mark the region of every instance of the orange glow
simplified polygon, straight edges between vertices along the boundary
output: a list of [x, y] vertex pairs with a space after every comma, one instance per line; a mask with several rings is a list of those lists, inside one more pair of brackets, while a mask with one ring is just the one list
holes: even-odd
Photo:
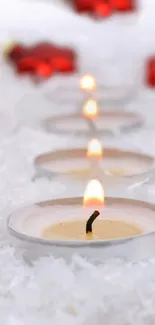
[[87, 154], [87, 158], [88, 157], [99, 159], [102, 159], [103, 153], [102, 147], [99, 141], [100, 140], [93, 138], [95, 139], [90, 140], [88, 144]]
[[92, 119], [96, 118], [98, 115], [98, 108], [96, 100], [90, 99], [86, 101], [83, 106], [83, 114], [85, 118]]
[[84, 194], [83, 205], [85, 207], [94, 207], [103, 206], [104, 204], [104, 190], [101, 184], [98, 180], [94, 179], [90, 181], [87, 186]]
[[80, 83], [80, 87], [82, 90], [91, 91], [95, 91], [96, 89], [96, 83], [95, 79], [92, 75], [88, 74], [87, 74], [82, 77], [81, 78]]

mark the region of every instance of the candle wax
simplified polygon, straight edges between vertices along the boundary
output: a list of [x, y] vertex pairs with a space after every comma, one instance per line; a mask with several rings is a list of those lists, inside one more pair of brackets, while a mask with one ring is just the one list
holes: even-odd
[[63, 222], [47, 227], [43, 232], [43, 237], [47, 239], [51, 239], [82, 240], [107, 240], [114, 239], [127, 238], [137, 236], [143, 233], [143, 230], [138, 227], [137, 225], [131, 224], [121, 220], [97, 219], [93, 224], [93, 232], [86, 234], [85, 232], [86, 224], [87, 220], [78, 220]]

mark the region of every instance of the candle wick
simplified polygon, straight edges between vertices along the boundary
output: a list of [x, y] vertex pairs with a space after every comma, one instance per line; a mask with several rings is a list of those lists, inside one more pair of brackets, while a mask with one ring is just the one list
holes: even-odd
[[93, 211], [95, 212], [91, 215], [86, 224], [86, 233], [92, 233], [92, 225], [95, 220], [100, 214], [100, 212], [98, 211]]

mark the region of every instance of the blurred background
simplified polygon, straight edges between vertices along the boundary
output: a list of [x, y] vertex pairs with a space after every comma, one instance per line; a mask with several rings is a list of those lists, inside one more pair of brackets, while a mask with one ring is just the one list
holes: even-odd
[[[30, 44], [47, 40], [63, 46], [69, 46], [76, 50], [78, 58], [78, 70], [96, 74], [101, 80], [103, 70], [111, 68], [111, 62], [121, 70], [121, 74], [115, 71], [107, 74], [110, 79], [109, 84], [114, 84], [118, 76], [126, 83], [131, 81], [135, 82], [135, 75], [139, 77], [136, 87], [144, 84], [144, 67], [149, 57], [155, 54], [154, 41], [155, 23], [154, 4], [153, 0], [134, 0], [135, 7], [134, 10], [126, 10], [113, 13], [106, 11], [99, 11], [99, 15], [93, 14], [87, 15], [87, 12], [77, 12], [74, 1], [63, 1], [57, 0], [37, 1], [1, 0], [0, 23], [0, 35], [1, 57], [7, 42], [14, 41]], [[12, 74], [8, 66], [1, 60], [1, 90], [3, 94], [1, 97], [1, 106], [8, 108], [8, 99], [12, 107], [24, 94], [36, 91], [36, 87], [26, 78], [18, 83], [17, 77]], [[39, 90], [44, 92], [43, 88], [48, 86], [48, 82], [42, 84]], [[18, 94], [15, 93], [16, 83], [18, 88]], [[110, 64], [107, 65], [106, 59], [110, 60]], [[52, 82], [49, 87], [53, 87]]]
[[[41, 41], [48, 40], [64, 46], [70, 46], [77, 50], [79, 68], [83, 71], [93, 72], [98, 70], [101, 77], [102, 67], [105, 67], [104, 60], [111, 60], [118, 65], [118, 61], [122, 63], [120, 67], [121, 71], [121, 78], [127, 81], [131, 82], [131, 72], [129, 77], [127, 65], [132, 66], [134, 78], [138, 68], [138, 63], [144, 65], [148, 57], [154, 54], [154, 33], [155, 29], [154, 18], [154, 4], [153, 0], [135, 0], [136, 8], [133, 12], [123, 12], [115, 14], [110, 14], [95, 18], [84, 13], [78, 13], [72, 5], [72, 1], [49, 0], [45, 1], [35, 1], [1, 0], [0, 21], [0, 36], [1, 56], [8, 41], [14, 41], [32, 44]], [[19, 81], [11, 72], [9, 67], [1, 59], [1, 107], [7, 110], [9, 105], [13, 106], [24, 96], [28, 93], [36, 91], [36, 87], [33, 87], [32, 83], [26, 78]], [[139, 73], [143, 76], [144, 70], [140, 69]], [[41, 92], [44, 86], [47, 88], [47, 84], [42, 84]], [[113, 76], [109, 82], [115, 82]], [[18, 87], [18, 91], [16, 93], [16, 87]]]
[[[80, 76], [85, 73], [91, 74], [96, 78], [99, 92], [99, 98], [102, 102], [102, 108], [110, 109], [133, 110], [140, 113], [145, 119], [146, 125], [139, 133], [127, 135], [118, 139], [112, 140], [118, 142], [119, 147], [130, 145], [132, 149], [150, 151], [155, 150], [152, 141], [155, 122], [154, 116], [155, 84], [155, 46], [154, 42], [155, 24], [154, 0], [84, 0], [70, 0], [66, 1], [54, 0], [41, 1], [1, 0], [0, 21], [0, 49], [1, 79], [0, 102], [0, 141], [13, 134], [18, 134], [19, 129], [27, 128], [26, 134], [33, 132], [41, 132], [40, 136], [45, 138], [37, 145], [38, 133], [33, 133], [35, 139], [33, 148], [29, 154], [32, 162], [35, 155], [45, 149], [45, 142], [47, 148], [53, 149], [59, 143], [60, 147], [70, 145], [81, 144], [79, 137], [73, 140], [72, 136], [60, 138], [50, 134], [45, 133], [41, 123], [46, 117], [61, 113], [76, 111], [80, 101], [79, 83]], [[42, 59], [46, 52], [51, 63], [47, 65], [47, 60]], [[29, 148], [31, 144], [31, 136], [26, 144]], [[63, 97], [67, 88], [68, 99]], [[41, 50], [35, 46], [42, 43]], [[26, 138], [25, 134], [22, 139], [25, 145]], [[90, 11], [89, 4], [94, 4]]]

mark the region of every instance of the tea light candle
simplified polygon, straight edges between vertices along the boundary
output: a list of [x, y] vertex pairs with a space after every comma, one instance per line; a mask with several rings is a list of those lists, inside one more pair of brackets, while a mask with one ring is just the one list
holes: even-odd
[[84, 199], [76, 197], [68, 198], [61, 198], [49, 201], [41, 202], [24, 207], [22, 207], [10, 215], [7, 222], [11, 243], [17, 247], [21, 247], [25, 258], [31, 260], [46, 255], [52, 254], [56, 257], [62, 257], [68, 259], [75, 254], [79, 254], [88, 258], [98, 260], [104, 260], [110, 257], [122, 257], [128, 259], [134, 260], [151, 257], [154, 253], [155, 239], [155, 219], [154, 215], [155, 208], [154, 204], [129, 199], [112, 197], [106, 197], [104, 203], [104, 191], [98, 180], [91, 180], [88, 185], [85, 192]]
[[98, 136], [109, 135], [115, 135], [131, 129], [132, 130], [142, 126], [144, 122], [144, 118], [139, 114], [135, 112], [118, 110], [99, 110], [97, 103], [94, 99], [90, 98], [91, 99], [85, 101], [83, 105], [83, 112], [79, 111], [76, 113], [66, 115], [66, 114], [55, 116], [45, 119], [44, 124], [45, 129], [49, 132], [53, 132], [57, 134], [70, 135], [74, 135], [90, 139], [90, 136], [92, 136], [92, 131], [90, 127], [90, 123], [94, 122], [93, 123], [97, 131]]
[[126, 151], [114, 148], [104, 148], [104, 156], [102, 160], [103, 152], [101, 144], [97, 139], [92, 139], [88, 144], [88, 148], [73, 148], [66, 150], [55, 151], [46, 153], [36, 157], [34, 164], [38, 175], [50, 177], [59, 176], [66, 176], [69, 182], [69, 179], [77, 184], [83, 184], [83, 182], [87, 182], [91, 177], [96, 177], [103, 181], [106, 187], [122, 182], [127, 184], [131, 184], [134, 182], [144, 181], [149, 178], [154, 174], [155, 161], [153, 156], [146, 155], [141, 153]]

